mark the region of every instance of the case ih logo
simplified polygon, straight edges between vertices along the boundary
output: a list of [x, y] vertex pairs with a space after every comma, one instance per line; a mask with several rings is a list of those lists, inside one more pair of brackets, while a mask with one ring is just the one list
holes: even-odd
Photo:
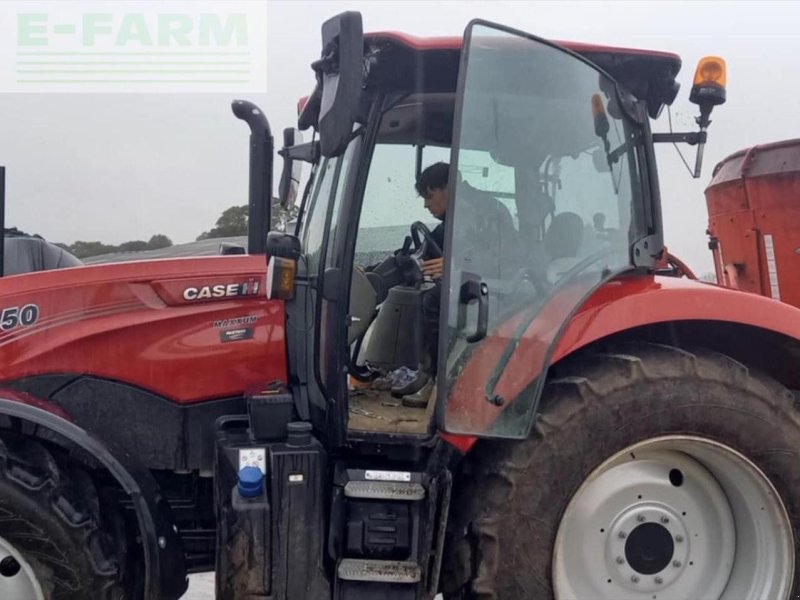
[[185, 288], [182, 295], [185, 300], [192, 301], [247, 296], [254, 296], [258, 294], [259, 286], [259, 281], [254, 278], [242, 283], [218, 284], [195, 287], [194, 286]]

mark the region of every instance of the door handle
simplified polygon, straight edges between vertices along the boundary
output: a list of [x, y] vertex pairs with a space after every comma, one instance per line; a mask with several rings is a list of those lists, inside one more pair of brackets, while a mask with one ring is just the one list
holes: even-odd
[[473, 334], [466, 336], [467, 342], [472, 343], [480, 341], [486, 336], [488, 327], [488, 313], [489, 305], [488, 288], [487, 284], [479, 280], [473, 279], [469, 279], [463, 283], [460, 289], [460, 301], [464, 306], [475, 300], [478, 302], [478, 318], [475, 332]]

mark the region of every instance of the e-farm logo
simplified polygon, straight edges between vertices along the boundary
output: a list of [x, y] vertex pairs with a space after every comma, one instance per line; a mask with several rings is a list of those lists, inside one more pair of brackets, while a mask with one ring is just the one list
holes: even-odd
[[266, 86], [266, 1], [161, 1], [137, 2], [114, 0], [80, 2], [27, 0], [18, 2], [2, 2], [0, 12], [6, 14], [0, 26], [0, 49], [4, 44], [9, 52], [1, 51], [2, 92], [117, 93], [189, 92], [193, 93], [230, 92], [265, 93]]

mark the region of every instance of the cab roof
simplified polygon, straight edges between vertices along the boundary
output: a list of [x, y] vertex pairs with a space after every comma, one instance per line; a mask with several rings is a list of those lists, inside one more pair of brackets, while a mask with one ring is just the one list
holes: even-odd
[[[392, 39], [416, 50], [461, 50], [463, 38], [458, 36], [426, 37], [428, 38], [419, 37], [400, 32], [388, 31], [365, 33], [365, 39]], [[681, 66], [681, 59], [677, 54], [660, 51], [609, 46], [570, 41], [551, 40], [551, 42], [564, 47], [579, 54], [606, 53], [633, 55], [643, 57], [648, 56], [673, 61], [679, 70]]]
[[[417, 37], [400, 32], [383, 31], [366, 33], [364, 37], [367, 50], [388, 59], [394, 65], [389, 74], [379, 80], [381, 85], [418, 85], [423, 81], [423, 86], [431, 91], [454, 91], [456, 83], [459, 59], [463, 41], [462, 37]], [[578, 54], [601, 68], [638, 98], [646, 102], [649, 116], [656, 119], [665, 105], [670, 105], [676, 97], [679, 87], [676, 78], [682, 66], [681, 58], [677, 54], [667, 52], [599, 45], [568, 41], [551, 41], [556, 44]]]

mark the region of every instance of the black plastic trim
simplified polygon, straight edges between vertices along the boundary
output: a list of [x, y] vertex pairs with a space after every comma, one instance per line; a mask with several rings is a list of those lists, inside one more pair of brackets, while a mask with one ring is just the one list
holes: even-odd
[[337, 231], [341, 227], [345, 234], [336, 237], [334, 247], [328, 250], [333, 252], [331, 265], [339, 268], [341, 273], [337, 299], [331, 309], [328, 327], [335, 327], [333, 334], [328, 336], [329, 389], [335, 389], [339, 405], [333, 420], [328, 420], [338, 434], [335, 441], [338, 446], [347, 440], [348, 404], [347, 366], [349, 362], [349, 349], [347, 343], [347, 317], [354, 264], [355, 248], [364, 194], [369, 174], [369, 169], [383, 113], [385, 97], [379, 93], [373, 100], [360, 146], [352, 158], [340, 209], [338, 215]]
[[214, 420], [222, 415], [247, 413], [244, 398], [240, 397], [212, 400], [185, 405], [174, 402], [154, 393], [122, 382], [75, 374], [49, 374], [31, 377], [3, 384], [5, 388], [26, 392], [50, 402], [68, 412], [77, 424], [106, 443], [114, 443], [125, 455], [134, 454], [149, 469], [212, 471], [213, 466]]
[[647, 196], [643, 205], [648, 209], [646, 213], [647, 221], [645, 225], [648, 234], [639, 242], [639, 253], [647, 255], [638, 260], [636, 254], [637, 246], [632, 247], [633, 257], [633, 264], [638, 267], [645, 267], [649, 270], [655, 270], [658, 259], [664, 251], [664, 235], [660, 189], [653, 136], [650, 126], [650, 122], [646, 120], [642, 125], [644, 132], [643, 142], [640, 147], [640, 158], [639, 162], [641, 166], [639, 177]]

